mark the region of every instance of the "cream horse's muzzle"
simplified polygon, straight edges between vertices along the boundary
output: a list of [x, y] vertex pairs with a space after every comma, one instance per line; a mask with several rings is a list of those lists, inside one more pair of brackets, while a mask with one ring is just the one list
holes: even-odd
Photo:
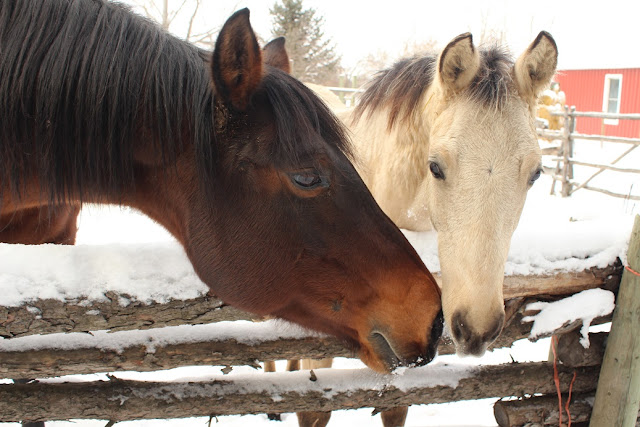
[[451, 333], [456, 345], [457, 353], [460, 355], [482, 356], [488, 347], [500, 334], [504, 325], [505, 315], [504, 311], [495, 314], [493, 321], [487, 323], [488, 327], [485, 329], [479, 329], [473, 323], [468, 321], [468, 317], [466, 311], [461, 310], [455, 312], [452, 317], [451, 328]]

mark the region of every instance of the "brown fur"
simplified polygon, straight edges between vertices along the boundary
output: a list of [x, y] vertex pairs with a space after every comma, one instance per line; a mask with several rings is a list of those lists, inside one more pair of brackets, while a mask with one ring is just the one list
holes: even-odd
[[261, 52], [256, 38], [249, 24], [249, 9], [243, 9], [232, 16], [225, 25], [225, 31], [221, 32], [217, 40], [212, 61], [212, 75], [217, 91], [221, 98], [230, 101], [233, 106], [239, 110], [244, 110], [247, 106], [253, 93], [260, 83], [262, 78], [262, 63]]
[[[168, 118], [164, 110], [153, 124], [139, 125], [122, 145], [123, 150], [143, 140], [124, 173], [131, 181], [113, 179], [116, 191], [90, 185], [91, 176], [71, 175], [62, 190], [52, 185], [52, 198], [43, 197], [38, 172], [39, 156], [32, 163], [16, 165], [4, 159], [3, 170], [22, 174], [16, 185], [3, 178], [0, 194], [0, 241], [10, 241], [11, 233], [20, 228], [25, 242], [41, 227], [54, 229], [54, 222], [46, 222], [67, 205], [70, 216], [65, 224], [72, 229], [74, 213], [81, 202], [132, 206], [164, 226], [182, 244], [198, 276], [226, 303], [257, 314], [282, 318], [337, 337], [358, 352], [362, 360], [374, 370], [387, 371], [398, 364], [427, 363], [434, 356], [440, 330], [434, 326], [441, 315], [440, 293], [437, 284], [403, 234], [381, 211], [350, 162], [348, 145], [343, 128], [311, 91], [291, 77], [272, 67], [263, 67], [258, 45], [248, 20], [248, 11], [241, 11], [232, 16], [220, 32], [211, 66], [216, 108], [206, 105], [216, 124], [208, 146], [198, 146], [190, 140], [199, 127], [188, 120], [183, 121], [184, 142], [173, 151], [159, 156], [144, 151], [158, 149], [151, 141], [159, 139], [157, 131]], [[295, 184], [294, 177], [302, 172], [324, 178], [323, 185], [308, 189]], [[37, 224], [17, 223], [12, 218], [37, 218]], [[377, 334], [386, 338], [388, 347], [371, 338]], [[190, 105], [187, 98], [175, 105]], [[174, 64], [161, 63], [167, 69]], [[159, 157], [161, 162], [148, 161]], [[212, 166], [203, 171], [203, 164]]]
[[54, 208], [43, 206], [33, 207], [11, 212], [0, 216], [0, 241], [7, 243], [31, 244], [35, 245], [49, 243], [71, 245], [75, 244], [77, 229], [77, 218], [80, 210], [79, 206], [70, 205]]
[[285, 49], [285, 37], [279, 37], [264, 45], [263, 51], [264, 63], [279, 69], [290, 75], [291, 67], [289, 57]]

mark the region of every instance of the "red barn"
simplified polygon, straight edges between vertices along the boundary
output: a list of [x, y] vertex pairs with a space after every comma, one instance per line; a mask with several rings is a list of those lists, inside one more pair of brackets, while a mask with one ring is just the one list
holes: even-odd
[[[585, 112], [634, 113], [640, 113], [640, 68], [614, 68], [610, 69], [587, 69], [558, 71], [555, 79], [566, 96], [566, 105], [576, 107], [576, 111]], [[579, 133], [638, 138], [640, 134], [640, 120], [618, 120], [578, 117], [576, 125]]]

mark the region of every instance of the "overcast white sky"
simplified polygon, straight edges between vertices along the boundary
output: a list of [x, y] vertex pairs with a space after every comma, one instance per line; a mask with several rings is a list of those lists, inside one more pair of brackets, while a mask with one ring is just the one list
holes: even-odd
[[[541, 30], [549, 31], [555, 38], [559, 48], [559, 69], [582, 68], [640, 67], [640, 0], [573, 1], [555, 0], [516, 1], [498, 0], [393, 0], [387, 1], [339, 0], [304, 0], [305, 7], [314, 7], [325, 20], [325, 33], [333, 39], [346, 67], [351, 67], [368, 54], [384, 50], [395, 56], [399, 54], [406, 42], [436, 40], [441, 48], [456, 35], [470, 30], [477, 37], [486, 28], [505, 33], [510, 51], [518, 56]], [[249, 7], [254, 30], [265, 39], [270, 39], [271, 18], [268, 11], [276, 0], [206, 0], [206, 9], [201, 13], [202, 25], [220, 27], [232, 12], [243, 7]], [[177, 4], [182, 1], [170, 0]]]

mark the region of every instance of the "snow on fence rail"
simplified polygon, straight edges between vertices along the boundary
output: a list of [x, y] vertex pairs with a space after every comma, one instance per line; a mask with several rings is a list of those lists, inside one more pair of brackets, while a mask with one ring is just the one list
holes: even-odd
[[[551, 174], [553, 179], [551, 193], [554, 192], [556, 180], [562, 184], [561, 192], [562, 196], [567, 197], [581, 189], [599, 192], [610, 196], [634, 200], [640, 200], [640, 196], [618, 193], [609, 189], [589, 185], [591, 181], [605, 171], [640, 174], [640, 169], [614, 166], [640, 145], [640, 138], [633, 138], [575, 133], [576, 117], [585, 117], [605, 119], [630, 120], [640, 120], [640, 114], [616, 114], [596, 112], [577, 112], [574, 107], [565, 107], [563, 113], [554, 112], [549, 114], [556, 116], [562, 116], [564, 120], [564, 126], [562, 130], [554, 130], [538, 129], [538, 135], [543, 138], [554, 140], [561, 140], [561, 144], [556, 151], [557, 155], [549, 159], [557, 164], [552, 168], [546, 168], [545, 172]], [[576, 139], [628, 144], [629, 148], [622, 154], [608, 164], [583, 161], [574, 157], [574, 144]], [[597, 169], [590, 177], [581, 182], [574, 180], [573, 165], [582, 166]]]
[[[165, 304], [146, 305], [135, 301], [124, 307], [114, 302], [119, 299], [113, 298], [108, 302], [69, 304], [69, 311], [84, 329], [73, 328], [76, 333], [59, 334], [61, 326], [65, 328], [76, 325], [59, 322], [60, 317], [66, 312], [61, 301], [54, 300], [32, 301], [27, 306], [3, 307], [3, 335], [12, 330], [20, 337], [0, 341], [0, 377], [27, 378], [114, 371], [119, 370], [153, 371], [188, 365], [244, 365], [257, 366], [258, 361], [299, 358], [354, 357], [353, 353], [342, 346], [338, 340], [330, 337], [323, 337], [277, 321], [257, 322], [232, 322], [226, 321], [252, 317], [213, 300], [203, 298], [202, 307], [209, 303], [219, 313], [213, 318], [224, 323], [201, 324], [200, 317], [191, 315], [193, 311], [188, 308], [182, 326], [173, 326], [182, 320], [179, 310], [165, 310]], [[538, 300], [555, 299], [587, 289], [599, 288], [615, 290], [620, 280], [621, 266], [617, 265], [602, 269], [594, 268], [585, 272], [538, 276], [508, 276], [505, 280], [507, 319], [505, 331], [492, 348], [509, 347], [514, 341], [530, 336], [531, 324], [521, 322], [528, 304]], [[439, 348], [439, 354], [452, 354], [453, 350], [451, 343], [442, 343]], [[92, 325], [113, 325], [113, 332], [103, 331], [82, 333], [95, 330]], [[148, 323], [154, 312], [172, 313], [174, 317], [158, 316], [158, 322]], [[140, 307], [141, 321], [135, 321], [135, 307]], [[79, 313], [80, 309], [90, 312], [84, 321]], [[129, 322], [111, 321], [122, 317], [131, 318]], [[96, 307], [108, 310], [98, 315]], [[187, 307], [199, 305], [190, 300]], [[137, 329], [139, 325], [149, 330], [122, 330]], [[579, 325], [563, 325], [569, 329]], [[118, 311], [124, 311], [124, 316], [117, 315]]]
[[[0, 384], [0, 421], [49, 420], [80, 418], [119, 420], [314, 410], [366, 407], [390, 408], [399, 405], [549, 393], [554, 391], [551, 366], [543, 363], [514, 364], [473, 368], [436, 364], [404, 371], [402, 375], [377, 375], [366, 369], [345, 371], [318, 370], [311, 379], [308, 372], [238, 376], [156, 383], [119, 380], [112, 376], [110, 381], [62, 383], [52, 379], [33, 384]], [[184, 313], [171, 303], [146, 305], [125, 295], [110, 295], [108, 301], [91, 302], [84, 300], [63, 304], [55, 300], [30, 301], [26, 305], [2, 308], [2, 335], [17, 337], [0, 341], [0, 376], [10, 378], [43, 378], [67, 374], [80, 374], [126, 370], [151, 371], [189, 365], [257, 365], [257, 361], [301, 357], [354, 356], [335, 339], [306, 332], [291, 326], [283, 328], [276, 321], [252, 322], [234, 320], [251, 317], [223, 305], [214, 298], [201, 297], [186, 302]], [[493, 347], [508, 347], [516, 340], [530, 336], [531, 324], [521, 322], [531, 301], [552, 300], [583, 290], [599, 287], [615, 291], [619, 283], [622, 269], [620, 264], [601, 269], [541, 276], [509, 276], [505, 281], [507, 320], [505, 331]], [[598, 378], [598, 366], [581, 368], [573, 392], [592, 393]], [[70, 333], [60, 335], [60, 330], [71, 331], [92, 330], [94, 323], [118, 332]], [[566, 389], [573, 371], [562, 368], [560, 374]], [[439, 354], [450, 354], [454, 350], [449, 342], [439, 346]], [[580, 322], [568, 322], [560, 328], [567, 331], [580, 326]], [[60, 321], [67, 313], [71, 314], [72, 322]], [[216, 315], [200, 316], [211, 307]], [[170, 326], [179, 322], [183, 313], [186, 325]], [[117, 302], [124, 298], [130, 303], [126, 307]], [[234, 322], [226, 321], [226, 312]], [[204, 320], [210, 324], [198, 325]]]

